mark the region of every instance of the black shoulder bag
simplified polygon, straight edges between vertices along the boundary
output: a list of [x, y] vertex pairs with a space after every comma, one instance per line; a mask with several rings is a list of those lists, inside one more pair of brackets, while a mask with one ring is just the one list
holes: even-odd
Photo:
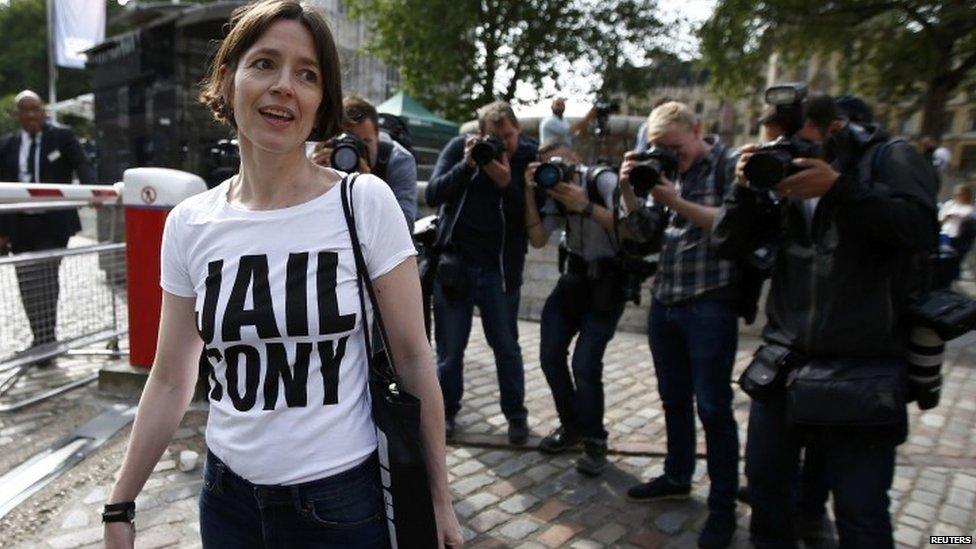
[[362, 328], [369, 367], [369, 387], [372, 404], [372, 416], [376, 427], [378, 442], [378, 453], [386, 515], [392, 548], [436, 548], [438, 544], [437, 530], [429, 484], [427, 467], [420, 436], [421, 401], [402, 389], [388, 345], [374, 354], [370, 339], [370, 328], [365, 306], [364, 287], [369, 296], [381, 338], [385, 341], [389, 340], [383, 322], [362, 252], [351, 205], [351, 194], [357, 173], [342, 179], [341, 194], [343, 208], [355, 259], [363, 324]]

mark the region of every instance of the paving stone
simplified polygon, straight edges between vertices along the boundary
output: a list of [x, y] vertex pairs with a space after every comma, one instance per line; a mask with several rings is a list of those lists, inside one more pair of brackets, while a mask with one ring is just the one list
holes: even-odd
[[558, 500], [548, 500], [541, 507], [532, 512], [533, 516], [540, 521], [548, 523], [551, 522], [561, 514], [571, 508], [569, 506]]
[[537, 539], [546, 546], [552, 548], [559, 547], [565, 544], [569, 541], [579, 532], [584, 529], [579, 525], [571, 523], [566, 523], [562, 524], [557, 524], [550, 527], [541, 534]]
[[492, 477], [483, 473], [471, 476], [457, 482], [452, 483], [451, 487], [452, 491], [459, 495], [464, 496], [492, 482]]
[[475, 514], [481, 511], [499, 500], [498, 496], [487, 492], [475, 494], [464, 500], [455, 504], [455, 511], [462, 517], [466, 518]]
[[181, 536], [177, 530], [168, 526], [160, 526], [143, 532], [139, 532], [136, 538], [135, 549], [157, 549], [172, 546], [181, 542]]
[[104, 487], [98, 487], [93, 490], [83, 499], [83, 503], [87, 505], [103, 504], [106, 500], [108, 496], [108, 489]]
[[657, 528], [666, 534], [673, 535], [678, 533], [689, 517], [686, 511], [669, 511], [658, 516], [654, 523]]
[[499, 529], [499, 533], [512, 540], [522, 540], [537, 530], [541, 525], [537, 522], [528, 518], [518, 518], [506, 524]]
[[968, 528], [973, 521], [972, 511], [963, 509], [949, 505], [944, 505], [939, 514], [940, 521], [962, 528]]
[[904, 513], [917, 517], [923, 520], [930, 521], [935, 518], [937, 511], [935, 507], [921, 503], [916, 502], [912, 502], [905, 506]]
[[666, 535], [659, 532], [646, 530], [640, 530], [629, 535], [625, 540], [643, 549], [655, 549], [662, 546], [669, 539]]
[[899, 526], [894, 530], [894, 538], [897, 543], [905, 545], [909, 547], [918, 547], [922, 538], [922, 532], [911, 527]]
[[479, 533], [485, 532], [506, 521], [511, 517], [508, 514], [496, 509], [489, 509], [477, 515], [468, 521], [468, 525], [475, 531]]
[[509, 498], [502, 502], [498, 507], [507, 512], [513, 514], [519, 514], [524, 512], [533, 507], [539, 500], [539, 499], [529, 494], [514, 494]]
[[71, 549], [85, 545], [95, 543], [102, 540], [104, 531], [102, 525], [99, 525], [59, 536], [53, 538], [48, 541], [48, 545], [55, 549]]
[[72, 530], [86, 526], [91, 522], [92, 518], [90, 513], [81, 509], [76, 509], [68, 512], [62, 521], [61, 526], [62, 530]]

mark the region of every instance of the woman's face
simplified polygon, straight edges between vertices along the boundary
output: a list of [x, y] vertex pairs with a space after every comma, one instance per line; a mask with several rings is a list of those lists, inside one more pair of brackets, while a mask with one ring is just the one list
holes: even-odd
[[229, 93], [242, 147], [248, 144], [266, 151], [282, 153], [303, 145], [316, 122], [316, 115], [323, 96], [322, 73], [312, 35], [300, 22], [292, 20], [279, 20], [272, 24], [239, 60]]

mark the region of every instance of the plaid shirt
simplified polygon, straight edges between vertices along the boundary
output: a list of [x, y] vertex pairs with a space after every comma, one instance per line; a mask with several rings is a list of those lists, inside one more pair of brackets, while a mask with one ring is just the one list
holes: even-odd
[[[667, 305], [674, 304], [696, 298], [712, 291], [731, 285], [735, 279], [734, 262], [719, 259], [710, 238], [710, 232], [695, 225], [688, 219], [672, 211], [664, 236], [657, 273], [654, 279], [652, 291], [655, 298]], [[725, 146], [716, 141], [708, 154], [691, 166], [688, 171], [680, 175], [676, 183], [682, 199], [702, 205], [717, 207], [721, 205], [730, 177], [716, 181], [716, 169], [726, 169], [723, 162]]]

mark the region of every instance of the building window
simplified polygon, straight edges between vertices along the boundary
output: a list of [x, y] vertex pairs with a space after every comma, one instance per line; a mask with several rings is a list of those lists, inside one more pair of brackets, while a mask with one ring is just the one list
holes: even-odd
[[695, 113], [700, 115], [703, 111], [704, 107], [703, 102], [699, 101], [695, 103]]
[[971, 132], [976, 132], [976, 108], [969, 109], [966, 131]]

